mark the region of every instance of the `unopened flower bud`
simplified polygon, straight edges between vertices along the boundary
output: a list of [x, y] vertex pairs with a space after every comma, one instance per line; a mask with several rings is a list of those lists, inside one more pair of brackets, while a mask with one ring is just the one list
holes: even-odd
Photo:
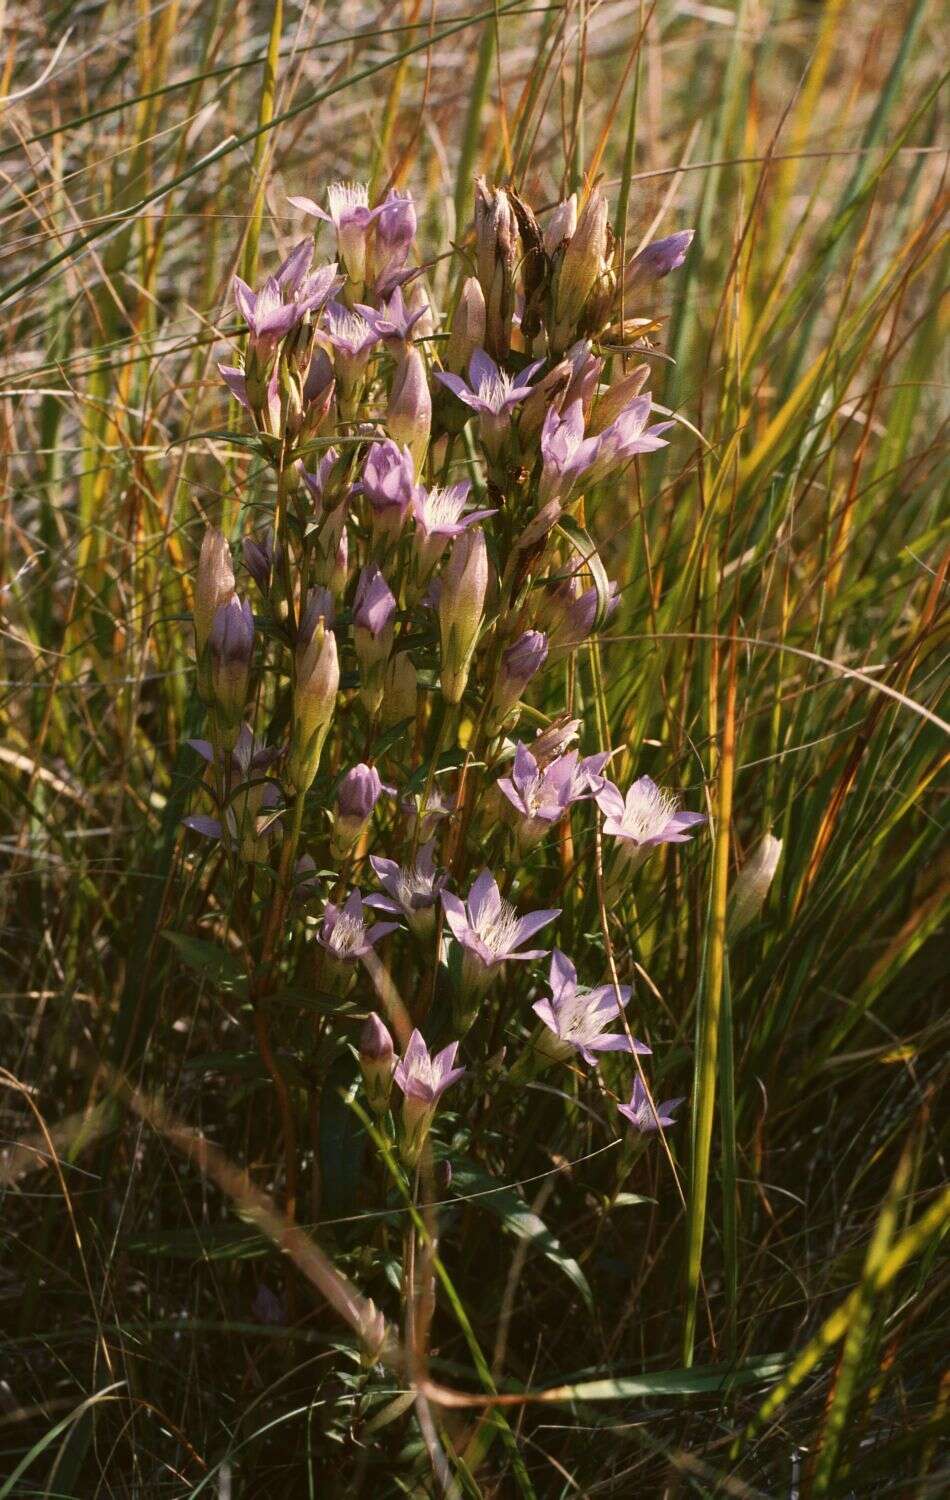
[[496, 680], [489, 717], [488, 733], [497, 733], [505, 723], [530, 681], [544, 664], [548, 654], [547, 636], [538, 630], [530, 630], [523, 633], [502, 655], [500, 671]]
[[405, 265], [417, 228], [417, 216], [411, 195], [400, 195], [396, 189], [391, 189], [377, 211], [372, 247], [372, 279], [378, 293], [385, 294], [398, 278], [398, 274]]
[[729, 939], [734, 940], [757, 918], [763, 907], [776, 872], [784, 842], [770, 834], [766, 834], [745, 862], [733, 886], [729, 901], [727, 927]]
[[270, 590], [275, 560], [275, 551], [272, 535], [266, 535], [259, 540], [251, 537], [245, 537], [242, 542], [244, 562], [248, 572], [264, 595]]
[[631, 403], [640, 393], [649, 378], [650, 370], [648, 364], [642, 364], [614, 384], [598, 398], [593, 408], [590, 421], [587, 425], [587, 436], [594, 436], [602, 432], [629, 407]]
[[212, 698], [227, 727], [235, 729], [243, 719], [247, 702], [254, 643], [254, 623], [250, 603], [233, 595], [227, 602], [219, 606], [214, 616], [208, 641]]
[[391, 1034], [377, 1013], [371, 1012], [364, 1024], [360, 1035], [359, 1048], [359, 1064], [368, 1101], [372, 1110], [378, 1114], [384, 1114], [388, 1111], [395, 1057]]
[[285, 772], [286, 781], [300, 795], [310, 787], [317, 773], [324, 741], [335, 710], [340, 678], [338, 655], [335, 634], [327, 628], [321, 615], [315, 622], [305, 621], [310, 632], [299, 631], [295, 657], [295, 683], [293, 701], [293, 726], [290, 749]]
[[386, 1347], [388, 1332], [385, 1317], [372, 1300], [367, 1298], [365, 1313], [360, 1323], [359, 1335], [362, 1348], [361, 1363], [365, 1369], [372, 1369], [381, 1359]]
[[395, 442], [404, 444], [411, 452], [418, 472], [424, 457], [430, 436], [432, 417], [432, 405], [424, 359], [418, 349], [410, 345], [397, 364], [387, 410], [386, 425], [391, 437]]
[[448, 1158], [443, 1158], [434, 1164], [433, 1173], [434, 1185], [440, 1194], [447, 1192], [451, 1184], [453, 1176], [452, 1165]]
[[416, 714], [418, 688], [417, 673], [407, 652], [400, 652], [391, 659], [386, 668], [383, 683], [383, 695], [381, 709], [382, 724], [386, 728], [390, 728], [409, 719], [414, 719]]
[[568, 346], [576, 336], [587, 301], [606, 267], [609, 242], [607, 198], [599, 192], [593, 192], [588, 198], [578, 220], [576, 231], [565, 246], [556, 281], [552, 345], [557, 352]]
[[485, 350], [496, 360], [504, 359], [509, 353], [515, 290], [515, 273], [519, 257], [517, 224], [515, 215], [507, 194], [503, 189], [491, 190], [483, 177], [476, 182], [475, 204], [476, 272], [484, 297], [486, 312]]
[[486, 323], [486, 308], [484, 294], [477, 278], [469, 277], [465, 281], [452, 319], [449, 338], [444, 348], [443, 361], [445, 369], [460, 375], [467, 369], [472, 353], [478, 348], [484, 347]]
[[205, 653], [214, 618], [218, 609], [234, 595], [235, 581], [229, 545], [223, 533], [216, 528], [208, 527], [203, 537], [196, 576], [193, 614], [198, 675], [199, 694], [205, 702], [210, 699], [210, 663]]
[[383, 784], [376, 769], [361, 762], [345, 775], [337, 791], [336, 812], [331, 843], [333, 854], [342, 859], [350, 853], [360, 838], [384, 789]]
[[550, 405], [557, 405], [558, 399], [567, 391], [573, 372], [570, 361], [563, 359], [532, 387], [520, 407], [517, 421], [518, 435], [523, 448], [535, 446]]
[[459, 704], [465, 691], [472, 657], [480, 630], [488, 584], [488, 560], [485, 539], [481, 528], [471, 527], [456, 539], [443, 574], [438, 608], [441, 640], [441, 682], [443, 697], [448, 704]]
[[383, 671], [392, 651], [397, 604], [395, 599], [378, 567], [371, 565], [362, 570], [354, 599], [353, 624], [354, 645], [361, 669], [363, 699], [368, 711], [373, 714], [378, 710], [382, 692]]
[[682, 265], [694, 236], [693, 229], [679, 232], [649, 244], [628, 262], [623, 274], [623, 293], [625, 301], [639, 292], [645, 284], [663, 277]]
[[569, 198], [561, 202], [552, 213], [543, 231], [543, 243], [546, 254], [551, 258], [568, 241], [574, 236], [577, 226], [577, 201], [576, 194], [572, 194]]
[[346, 528], [347, 504], [343, 503], [328, 515], [317, 536], [313, 562], [313, 577], [326, 587], [339, 599], [344, 593], [348, 579], [348, 540]]

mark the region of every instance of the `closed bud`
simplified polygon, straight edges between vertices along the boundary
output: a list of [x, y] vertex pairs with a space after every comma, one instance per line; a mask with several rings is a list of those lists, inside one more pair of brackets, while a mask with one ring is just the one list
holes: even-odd
[[378, 567], [371, 565], [362, 570], [354, 599], [353, 622], [354, 645], [361, 669], [361, 687], [363, 700], [368, 712], [376, 713], [380, 705], [384, 670], [392, 651], [397, 605], [394, 597]]
[[216, 528], [208, 527], [203, 537], [196, 576], [193, 614], [198, 675], [199, 694], [206, 703], [210, 698], [210, 664], [205, 653], [214, 618], [218, 609], [235, 594], [235, 581], [229, 545], [223, 533]]
[[375, 1113], [384, 1114], [388, 1111], [395, 1057], [391, 1034], [377, 1013], [371, 1012], [364, 1024], [360, 1035], [359, 1048], [359, 1063], [368, 1102]]
[[418, 471], [422, 463], [429, 441], [432, 419], [432, 404], [424, 359], [418, 349], [410, 345], [397, 364], [387, 410], [386, 425], [392, 440], [409, 448]]
[[649, 378], [650, 370], [648, 364], [642, 364], [614, 384], [598, 398], [593, 408], [591, 419], [587, 427], [587, 436], [594, 436], [604, 431], [630, 404], [639, 394]]
[[485, 348], [494, 360], [504, 359], [509, 354], [515, 291], [515, 273], [519, 258], [518, 235], [516, 217], [506, 191], [489, 189], [484, 177], [476, 182], [475, 204], [476, 272], [484, 297], [486, 312]]
[[662, 278], [682, 265], [694, 236], [693, 230], [679, 232], [649, 244], [629, 261], [623, 272], [623, 293], [625, 301], [639, 293], [645, 284]]
[[576, 231], [565, 246], [556, 281], [552, 342], [556, 352], [565, 349], [576, 337], [588, 299], [596, 288], [606, 269], [609, 244], [608, 205], [605, 197], [599, 192], [592, 192], [579, 216]]
[[383, 726], [387, 729], [407, 720], [415, 718], [417, 706], [417, 674], [408, 652], [400, 652], [392, 658], [387, 666], [383, 681], [383, 694], [381, 712]]
[[313, 561], [313, 576], [322, 585], [329, 589], [336, 598], [340, 598], [345, 590], [348, 579], [348, 538], [345, 524], [348, 506], [343, 503], [330, 512], [317, 535]]
[[734, 884], [730, 895], [727, 920], [728, 939], [734, 940], [757, 918], [763, 907], [776, 872], [783, 845], [783, 841], [770, 834], [766, 834], [744, 864]]
[[286, 780], [299, 795], [310, 787], [317, 773], [324, 741], [335, 710], [340, 678], [336, 636], [326, 628], [324, 616], [309, 620], [305, 612], [306, 630], [299, 631], [295, 657], [295, 682], [293, 700], [293, 725], [290, 750], [285, 772]]
[[247, 702], [254, 643], [254, 623], [250, 603], [233, 595], [227, 602], [219, 606], [214, 616], [208, 640], [211, 692], [214, 703], [227, 728], [237, 729], [243, 719]]
[[384, 788], [376, 769], [361, 762], [345, 775], [338, 789], [334, 825], [331, 841], [332, 852], [340, 859], [345, 858], [353, 849], [367, 825], [377, 802]]
[[388, 1333], [385, 1317], [372, 1300], [367, 1298], [359, 1329], [359, 1336], [361, 1344], [361, 1363], [365, 1369], [372, 1369], [382, 1358], [386, 1349]]
[[538, 437], [550, 406], [557, 404], [568, 388], [573, 372], [573, 367], [569, 360], [563, 359], [533, 386], [520, 406], [517, 421], [518, 436], [523, 448], [536, 446]]
[[442, 577], [438, 609], [441, 640], [441, 683], [443, 696], [448, 704], [459, 704], [465, 691], [471, 662], [481, 625], [488, 584], [488, 560], [485, 539], [481, 529], [473, 526], [456, 539]]
[[551, 258], [568, 241], [574, 236], [577, 226], [577, 201], [576, 194], [572, 194], [567, 200], [562, 201], [552, 213], [543, 231], [543, 243], [546, 254]]
[[452, 319], [449, 338], [445, 346], [443, 357], [444, 367], [451, 372], [462, 375], [467, 369], [471, 356], [475, 349], [484, 347], [486, 326], [486, 307], [484, 294], [477, 278], [469, 277], [465, 281]]

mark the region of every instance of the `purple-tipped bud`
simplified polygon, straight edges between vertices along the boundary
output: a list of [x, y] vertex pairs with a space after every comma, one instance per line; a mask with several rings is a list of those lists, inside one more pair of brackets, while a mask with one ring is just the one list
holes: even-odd
[[630, 260], [624, 271], [623, 286], [625, 299], [641, 289], [644, 284], [662, 278], [682, 265], [694, 236], [693, 229], [679, 232], [651, 243]]
[[270, 590], [275, 560], [275, 553], [272, 535], [267, 535], [258, 540], [247, 536], [242, 541], [243, 559], [248, 572], [263, 594], [267, 594]]
[[376, 769], [361, 762], [344, 776], [337, 793], [337, 807], [331, 843], [333, 853], [340, 859], [348, 855], [360, 838], [384, 789], [383, 784]]
[[465, 281], [452, 319], [449, 338], [444, 348], [443, 361], [445, 369], [460, 375], [467, 369], [472, 355], [476, 349], [485, 347], [486, 311], [485, 299], [479, 281], [474, 277], [469, 277]]
[[441, 640], [441, 682], [443, 697], [448, 704], [459, 704], [465, 691], [472, 658], [481, 626], [489, 575], [486, 542], [481, 528], [471, 527], [454, 541], [449, 561], [444, 570], [438, 608]]
[[376, 713], [381, 701], [383, 673], [392, 651], [397, 603], [378, 567], [371, 565], [362, 570], [354, 599], [353, 622], [354, 645], [361, 669], [363, 699], [369, 713]]
[[336, 639], [332, 631], [327, 629], [322, 614], [313, 621], [312, 612], [305, 611], [298, 637], [295, 658], [295, 679], [291, 744], [285, 772], [286, 781], [299, 795], [307, 790], [315, 778], [327, 732], [335, 710], [340, 678]]
[[370, 1107], [379, 1115], [388, 1111], [395, 1059], [394, 1045], [390, 1032], [376, 1012], [371, 1012], [364, 1023], [359, 1039], [359, 1063]]
[[488, 733], [497, 733], [505, 723], [530, 681], [543, 666], [548, 654], [547, 635], [534, 629], [523, 633], [502, 655], [500, 671], [495, 686], [489, 719]]
[[373, 530], [376, 535], [391, 540], [398, 534], [416, 494], [415, 469], [412, 454], [408, 447], [401, 448], [391, 439], [372, 444], [368, 451], [359, 488], [366, 497], [372, 509]]
[[396, 189], [391, 189], [377, 211], [372, 260], [373, 276], [377, 292], [384, 293], [388, 291], [405, 265], [417, 228], [417, 215], [411, 195], [400, 195]]
[[228, 727], [236, 729], [243, 719], [247, 702], [254, 643], [254, 622], [250, 603], [233, 596], [216, 610], [208, 640], [211, 674], [211, 689], [215, 705]]
[[483, 294], [486, 312], [485, 349], [494, 360], [505, 359], [509, 353], [515, 293], [515, 276], [519, 258], [519, 241], [516, 216], [507, 193], [503, 189], [491, 190], [483, 177], [476, 182], [475, 204], [476, 272]]
[[432, 417], [432, 405], [424, 359], [417, 348], [408, 347], [397, 365], [387, 410], [386, 424], [393, 441], [405, 444], [412, 454], [417, 471], [421, 464], [428, 446]]

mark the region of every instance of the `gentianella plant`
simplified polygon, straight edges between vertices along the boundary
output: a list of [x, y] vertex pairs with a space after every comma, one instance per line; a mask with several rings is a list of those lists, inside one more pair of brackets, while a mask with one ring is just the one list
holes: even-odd
[[[320, 996], [320, 1050], [307, 1086], [319, 1088], [320, 1061], [352, 1051], [365, 1109], [412, 1173], [423, 1158], [440, 1113], [555, 1067], [586, 1075], [612, 1053], [614, 1114], [642, 1134], [671, 1125], [670, 1100], [654, 1107], [638, 1058], [651, 1050], [632, 1035], [635, 995], [596, 946], [562, 952], [559, 852], [574, 819], [599, 828], [611, 900], [665, 844], [686, 842], [704, 819], [643, 774], [622, 790], [607, 779], [612, 748], [597, 744], [585, 716], [573, 717], [574, 654], [605, 627], [618, 604], [615, 587], [589, 568], [591, 513], [634, 461], [668, 444], [671, 421], [655, 421], [646, 364], [622, 369], [616, 351], [635, 346], [644, 287], [682, 264], [692, 236], [687, 231], [649, 245], [623, 264], [601, 192], [561, 203], [542, 222], [515, 192], [477, 182], [473, 228], [447, 317], [434, 309], [415, 248], [416, 214], [410, 195], [393, 190], [374, 205], [360, 184], [333, 183], [321, 201], [296, 196], [290, 203], [335, 237], [334, 259], [315, 267], [315, 238], [303, 238], [257, 289], [235, 277], [234, 302], [247, 334], [220, 373], [247, 416], [259, 468], [238, 567], [226, 536], [209, 528], [202, 543], [193, 598], [198, 693], [207, 710], [207, 739], [197, 742], [209, 804], [186, 820], [198, 834], [217, 840], [245, 953], [258, 1041], [281, 1101], [289, 1209], [296, 1198], [298, 1121], [307, 1119], [303, 1084], [280, 1060], [288, 1004], [273, 1005], [280, 989]], [[595, 877], [578, 854], [571, 879], [590, 888]]]

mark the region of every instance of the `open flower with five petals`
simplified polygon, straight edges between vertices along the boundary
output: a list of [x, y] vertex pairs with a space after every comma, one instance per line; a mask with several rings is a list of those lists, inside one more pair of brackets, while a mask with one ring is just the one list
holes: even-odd
[[591, 1066], [597, 1066], [598, 1054], [608, 1050], [650, 1054], [651, 1048], [623, 1033], [608, 1032], [608, 1027], [628, 1004], [632, 994], [632, 987], [609, 984], [589, 990], [578, 990], [576, 967], [559, 949], [552, 951], [549, 978], [552, 996], [535, 1002], [532, 1008], [550, 1034], [542, 1037], [539, 1047], [542, 1052], [564, 1061], [575, 1051]]

